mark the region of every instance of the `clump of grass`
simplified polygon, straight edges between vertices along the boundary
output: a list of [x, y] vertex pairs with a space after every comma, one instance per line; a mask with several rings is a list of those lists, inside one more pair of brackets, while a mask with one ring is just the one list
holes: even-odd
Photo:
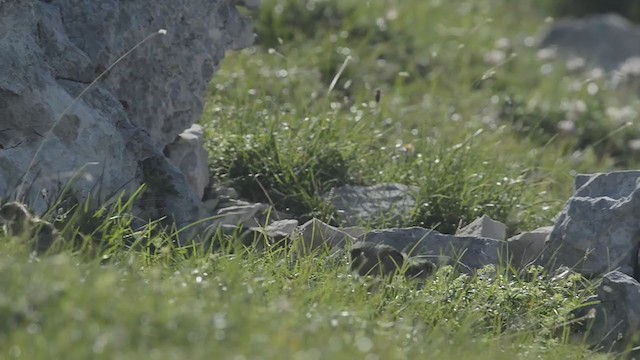
[[508, 166], [486, 156], [479, 143], [483, 141], [478, 133], [474, 137], [450, 147], [435, 149], [425, 158], [413, 163], [412, 168], [419, 180], [420, 190], [417, 199], [417, 206], [411, 220], [411, 224], [434, 229], [444, 233], [454, 233], [459, 228], [468, 224], [480, 216], [485, 215], [512, 226], [511, 232], [518, 228], [539, 225], [528, 223], [521, 218], [522, 206], [527, 201], [525, 191], [532, 184], [527, 178], [527, 166]]
[[[333, 187], [346, 184], [349, 180], [350, 154], [347, 147], [338, 143], [338, 134], [331, 127], [331, 122], [315, 118], [306, 120], [309, 125], [295, 126], [273, 124], [267, 132], [227, 137], [213, 149], [212, 161], [211, 165], [214, 178], [228, 182], [236, 189], [241, 197], [252, 201], [272, 204], [277, 209], [296, 216], [304, 221], [313, 217], [329, 220], [331, 213], [324, 211], [327, 209], [321, 197]], [[290, 137], [296, 140], [289, 141]]]

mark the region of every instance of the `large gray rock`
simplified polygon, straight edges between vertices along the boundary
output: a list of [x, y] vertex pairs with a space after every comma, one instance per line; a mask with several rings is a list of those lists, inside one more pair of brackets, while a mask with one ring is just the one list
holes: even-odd
[[209, 184], [208, 154], [204, 147], [204, 132], [202, 126], [195, 124], [188, 129], [178, 135], [174, 141], [166, 146], [164, 150], [165, 154], [173, 164], [179, 168], [186, 177], [188, 182], [192, 189], [199, 199], [202, 199], [205, 191], [205, 187]]
[[122, 63], [112, 70], [104, 82], [119, 100], [126, 103], [125, 110], [133, 122], [148, 131], [155, 143], [162, 147], [174, 140], [177, 134], [188, 128], [199, 119], [202, 113], [207, 88], [214, 73], [219, 67], [226, 51], [249, 46], [253, 40], [253, 32], [249, 20], [241, 17], [237, 11], [228, 1], [202, 0], [129, 1], [115, 0], [97, 1], [91, 0], [50, 0], [52, 11], [59, 11], [65, 31], [72, 43], [88, 56], [93, 70], [100, 70], [105, 68], [147, 35], [161, 28], [168, 31], [166, 36], [151, 43], [145, 44], [125, 58]]
[[638, 248], [640, 241], [640, 194], [638, 182], [640, 171], [623, 171], [611, 173], [579, 176], [576, 181], [577, 190], [557, 219], [540, 259], [541, 264], [553, 268], [563, 265], [567, 266], [584, 275], [589, 276], [601, 275], [615, 269], [633, 277], [636, 268]]
[[590, 65], [608, 71], [614, 70], [620, 67], [627, 59], [640, 56], [640, 49], [637, 45], [640, 41], [640, 27], [631, 23], [619, 15], [609, 14], [605, 15], [595, 15], [581, 19], [573, 19], [561, 20], [551, 25], [541, 40], [540, 47], [545, 48], [555, 48], [560, 56], [583, 58]]
[[[151, 1], [86, 0], [0, 0], [0, 148], [0, 196], [25, 198], [38, 214], [47, 207], [47, 200], [40, 196], [43, 190], [53, 198], [68, 184], [72, 194], [80, 201], [90, 194], [104, 200], [123, 191], [130, 194], [144, 182], [148, 183], [147, 197], [139, 206], [142, 217], [165, 216], [181, 225], [197, 220], [208, 214], [178, 168], [171, 164], [162, 153], [163, 147], [200, 118], [207, 86], [227, 50], [249, 45], [253, 37], [250, 23], [225, 1], [199, 0]], [[153, 37], [132, 52], [78, 100], [74, 101], [90, 83], [121, 56], [148, 35], [156, 33], [162, 28], [168, 30], [166, 35]]]
[[624, 351], [630, 346], [639, 345], [638, 336], [640, 332], [640, 285], [635, 279], [620, 272], [614, 271], [605, 275], [597, 289], [596, 295], [592, 298], [588, 299], [587, 302], [597, 301], [597, 304], [582, 308], [576, 314], [578, 318], [591, 319], [588, 324], [584, 324], [582, 331], [586, 331], [586, 339], [589, 344], [602, 351]]
[[394, 229], [376, 230], [369, 232], [357, 238], [356, 242], [363, 242], [388, 245], [405, 254], [412, 257], [431, 258], [434, 263], [443, 262], [460, 265], [461, 270], [468, 271], [478, 269], [490, 264], [499, 265], [506, 250], [504, 241], [480, 237], [447, 235], [428, 229], [416, 227]]
[[410, 216], [415, 206], [415, 199], [418, 188], [399, 184], [388, 183], [364, 187], [347, 185], [333, 189], [331, 193], [324, 196], [325, 200], [329, 201], [335, 208], [337, 212], [337, 220], [341, 226], [374, 225], [388, 225], [395, 226], [399, 225]]

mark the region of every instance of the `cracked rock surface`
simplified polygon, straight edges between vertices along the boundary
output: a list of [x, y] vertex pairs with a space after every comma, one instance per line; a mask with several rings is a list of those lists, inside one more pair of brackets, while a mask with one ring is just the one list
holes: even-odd
[[[250, 45], [253, 39], [252, 25], [228, 1], [196, 0], [146, 1], [94, 0], [0, 0], [0, 89], [0, 197], [9, 198], [20, 194], [38, 213], [47, 208], [47, 199], [40, 195], [44, 189], [52, 199], [69, 183], [76, 199], [83, 200], [89, 193], [103, 200], [123, 190], [130, 193], [150, 178], [164, 180], [152, 182], [147, 201], [140, 205], [141, 215], [167, 216], [182, 224], [202, 218], [207, 212], [181, 172], [161, 153], [164, 147], [198, 120], [202, 111], [206, 88], [228, 49], [237, 49]], [[166, 29], [168, 34], [154, 36], [137, 48], [80, 98], [74, 100], [86, 87], [121, 56], [150, 34], [157, 33], [159, 29]], [[25, 187], [16, 191], [25, 172]], [[160, 199], [169, 188], [171, 198]]]

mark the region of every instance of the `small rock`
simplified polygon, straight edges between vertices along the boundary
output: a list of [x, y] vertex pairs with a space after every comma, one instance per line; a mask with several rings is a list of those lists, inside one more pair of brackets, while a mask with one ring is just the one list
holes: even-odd
[[639, 345], [637, 337], [640, 333], [640, 284], [630, 276], [614, 270], [604, 276], [595, 296], [586, 302], [599, 301], [597, 304], [582, 308], [576, 313], [577, 318], [589, 319], [580, 331], [587, 331], [586, 341], [599, 350], [610, 352], [626, 350], [630, 346], [635, 346]]
[[337, 219], [341, 226], [373, 225], [400, 225], [402, 221], [410, 216], [415, 206], [415, 195], [418, 191], [417, 187], [389, 183], [365, 187], [348, 185], [333, 189], [330, 193], [325, 195], [324, 199], [332, 204], [337, 212]]
[[628, 275], [633, 276], [637, 261], [637, 251], [639, 242], [638, 233], [640, 229], [640, 194], [638, 182], [640, 171], [621, 171], [603, 174], [581, 175], [576, 178], [576, 191], [559, 216], [549, 236], [544, 251], [537, 262], [551, 270], [563, 264], [588, 277], [598, 276], [616, 269]]
[[187, 181], [198, 198], [202, 200], [205, 189], [209, 182], [208, 154], [204, 147], [204, 132], [202, 127], [197, 124], [193, 124], [190, 128], [178, 135], [174, 141], [165, 147], [164, 153], [172, 163], [180, 169], [187, 179]]
[[465, 273], [470, 273], [487, 265], [491, 264], [498, 265], [502, 258], [502, 254], [506, 252], [506, 242], [493, 239], [479, 237], [446, 235], [433, 230], [417, 227], [369, 231], [355, 240], [357, 241], [390, 246], [403, 253], [413, 256], [432, 259], [437, 262], [458, 265]]
[[347, 242], [353, 242], [355, 238], [337, 228], [324, 223], [321, 220], [313, 219], [297, 228], [302, 241], [298, 246], [303, 246], [300, 250], [306, 253], [322, 248], [333, 249], [340, 248], [344, 248]]
[[506, 236], [506, 225], [500, 222], [496, 221], [485, 215], [481, 216], [483, 217], [478, 218], [471, 223], [456, 232], [456, 236], [472, 236], [481, 237], [499, 240], [505, 240]]
[[552, 226], [538, 228], [530, 232], [525, 232], [512, 237], [507, 240], [508, 247], [511, 264], [515, 269], [521, 269], [531, 263], [542, 253], [547, 239], [553, 228]]

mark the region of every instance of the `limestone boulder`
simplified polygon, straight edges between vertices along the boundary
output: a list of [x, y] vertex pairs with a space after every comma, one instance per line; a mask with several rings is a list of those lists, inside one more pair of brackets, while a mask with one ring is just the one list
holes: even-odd
[[[146, 198], [136, 206], [142, 219], [161, 217], [175, 220], [180, 226], [210, 215], [190, 186], [183, 173], [163, 155], [163, 148], [198, 120], [202, 112], [207, 86], [227, 50], [247, 46], [254, 40], [251, 25], [228, 1], [196, 0], [159, 1], [81, 0], [2, 0], [0, 6], [0, 92], [0, 197], [24, 199], [37, 213], [43, 212], [51, 201], [67, 186], [74, 197], [81, 201], [90, 194], [102, 201], [124, 192], [130, 194], [143, 183], [148, 183]], [[93, 85], [88, 86], [129, 50], [133, 50]], [[158, 29], [166, 29], [166, 35], [161, 35]]]
[[640, 171], [622, 171], [610, 173], [578, 176], [576, 180], [576, 191], [557, 219], [538, 263], [553, 269], [563, 264], [586, 276], [602, 275], [613, 270], [617, 270], [628, 275], [633, 276], [637, 266], [638, 247], [640, 243], [640, 194], [638, 180], [640, 176]]

